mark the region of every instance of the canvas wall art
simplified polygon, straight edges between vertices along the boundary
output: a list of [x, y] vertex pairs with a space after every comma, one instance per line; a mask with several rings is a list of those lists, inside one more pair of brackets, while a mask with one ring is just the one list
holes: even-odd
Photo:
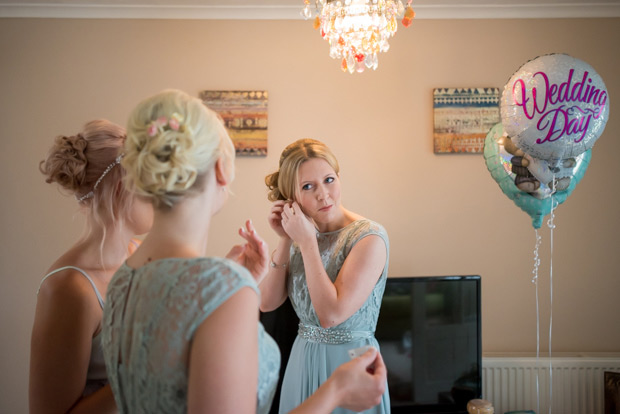
[[267, 156], [268, 108], [268, 92], [259, 90], [206, 90], [200, 92], [199, 96], [205, 105], [217, 112], [223, 119], [233, 142], [238, 156]]
[[435, 88], [433, 93], [434, 105], [434, 132], [433, 136], [434, 150], [435, 154], [448, 153], [483, 153], [485, 139], [489, 130], [500, 121], [500, 113], [499, 104], [500, 92], [499, 88]]

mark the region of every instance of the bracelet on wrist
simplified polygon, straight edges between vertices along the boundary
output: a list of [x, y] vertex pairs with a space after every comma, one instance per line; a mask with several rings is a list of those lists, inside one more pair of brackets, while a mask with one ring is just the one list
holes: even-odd
[[283, 269], [287, 268], [288, 264], [286, 263], [278, 265], [273, 261], [273, 257], [275, 253], [276, 250], [273, 250], [271, 255], [270, 262], [270, 266], [273, 268], [278, 268]]

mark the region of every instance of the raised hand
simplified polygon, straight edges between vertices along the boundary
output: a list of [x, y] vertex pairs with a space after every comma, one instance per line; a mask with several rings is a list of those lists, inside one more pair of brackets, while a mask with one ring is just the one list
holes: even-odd
[[270, 226], [276, 233], [280, 237], [285, 238], [289, 238], [282, 225], [282, 215], [283, 209], [285, 205], [289, 204], [289, 202], [285, 200], [279, 200], [274, 202], [271, 208], [270, 213], [268, 217], [268, 221]]
[[268, 247], [265, 241], [259, 236], [254, 227], [250, 219], [245, 222], [245, 228], [241, 227], [238, 234], [245, 239], [246, 243], [242, 245], [234, 245], [226, 256], [226, 258], [233, 260], [247, 268], [258, 284], [266, 274], [269, 268], [269, 262]]
[[304, 241], [316, 239], [316, 229], [313, 222], [305, 215], [297, 202], [286, 203], [282, 208], [281, 217], [281, 225], [287, 235], [293, 240], [301, 245]]

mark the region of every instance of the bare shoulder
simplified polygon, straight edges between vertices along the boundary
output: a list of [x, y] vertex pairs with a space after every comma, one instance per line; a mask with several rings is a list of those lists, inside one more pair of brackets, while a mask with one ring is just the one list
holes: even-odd
[[[84, 308], [92, 306], [94, 304], [98, 305], [92, 286], [88, 280], [79, 270], [70, 267], [56, 272], [43, 280], [40, 286], [38, 294], [39, 300], [45, 300], [65, 306]], [[49, 270], [51, 272], [66, 266], [59, 265], [57, 261]]]
[[233, 342], [248, 334], [248, 329], [252, 324], [256, 324], [259, 306], [259, 301], [257, 293], [251, 287], [246, 286], [241, 288], [214, 310], [199, 326], [195, 334], [195, 338], [208, 338], [214, 346], [213, 337], [226, 341], [230, 345], [229, 339], [236, 338]]

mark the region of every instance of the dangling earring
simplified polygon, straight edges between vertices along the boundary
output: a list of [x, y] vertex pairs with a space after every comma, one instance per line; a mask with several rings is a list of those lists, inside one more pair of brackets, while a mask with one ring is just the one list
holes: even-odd
[[221, 190], [224, 192], [228, 193], [228, 195], [232, 195], [233, 194], [229, 187], [227, 186], [229, 185], [225, 185], [221, 187]]

